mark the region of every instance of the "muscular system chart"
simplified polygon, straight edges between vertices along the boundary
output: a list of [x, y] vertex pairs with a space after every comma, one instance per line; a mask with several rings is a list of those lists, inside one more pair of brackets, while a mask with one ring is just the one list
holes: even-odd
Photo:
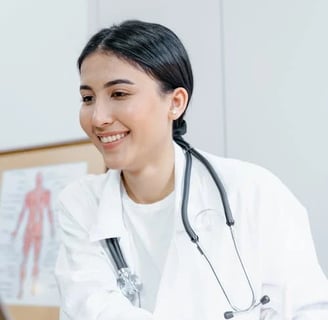
[[9, 304], [42, 305], [58, 305], [58, 295], [54, 275], [54, 267], [58, 249], [59, 237], [56, 231], [57, 218], [56, 213], [56, 202], [58, 194], [65, 185], [86, 173], [88, 164], [82, 162], [50, 166], [37, 167], [15, 170], [8, 170], [3, 173], [0, 212], [0, 296]]

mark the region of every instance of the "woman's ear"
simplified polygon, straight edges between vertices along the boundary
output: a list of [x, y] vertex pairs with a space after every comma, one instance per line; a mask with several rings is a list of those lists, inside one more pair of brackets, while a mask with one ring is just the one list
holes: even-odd
[[179, 87], [174, 90], [171, 94], [171, 105], [169, 111], [169, 117], [171, 120], [175, 120], [179, 118], [183, 113], [185, 110], [187, 106], [188, 98], [188, 94], [185, 88]]

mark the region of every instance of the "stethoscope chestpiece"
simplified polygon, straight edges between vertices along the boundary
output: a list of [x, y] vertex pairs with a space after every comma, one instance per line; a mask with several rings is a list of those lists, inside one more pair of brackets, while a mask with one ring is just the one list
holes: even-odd
[[117, 284], [124, 296], [128, 298], [132, 303], [134, 303], [142, 288], [142, 284], [140, 280], [137, 275], [131, 272], [130, 268], [122, 268], [118, 270]]

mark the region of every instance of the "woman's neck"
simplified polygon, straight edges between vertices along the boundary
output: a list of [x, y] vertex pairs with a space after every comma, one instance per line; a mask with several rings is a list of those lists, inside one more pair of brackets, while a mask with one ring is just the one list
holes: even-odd
[[136, 172], [122, 171], [122, 180], [127, 193], [132, 200], [138, 203], [153, 203], [161, 200], [170, 194], [174, 189], [174, 148], [173, 144], [168, 148], [167, 152], [161, 152], [161, 156], [155, 161], [147, 163], [143, 169]]

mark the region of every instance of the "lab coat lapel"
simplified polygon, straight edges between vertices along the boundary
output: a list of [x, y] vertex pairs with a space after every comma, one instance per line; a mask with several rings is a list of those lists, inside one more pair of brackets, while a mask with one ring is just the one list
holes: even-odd
[[96, 241], [108, 238], [117, 237], [121, 237], [125, 232], [123, 220], [122, 209], [121, 195], [120, 184], [120, 171], [116, 170], [110, 170], [107, 175], [107, 179], [99, 199], [98, 208], [95, 217], [94, 224], [90, 230], [89, 237], [90, 241]]
[[94, 223], [90, 231], [89, 236], [90, 241], [100, 241], [107, 252], [107, 246], [105, 239], [117, 237], [119, 240], [120, 245], [126, 261], [133, 272], [135, 268], [134, 262], [135, 258], [131, 248], [129, 235], [125, 227], [123, 219], [123, 214], [121, 192], [121, 171], [117, 170], [110, 170], [108, 173], [107, 180], [99, 199], [98, 208], [95, 217]]

